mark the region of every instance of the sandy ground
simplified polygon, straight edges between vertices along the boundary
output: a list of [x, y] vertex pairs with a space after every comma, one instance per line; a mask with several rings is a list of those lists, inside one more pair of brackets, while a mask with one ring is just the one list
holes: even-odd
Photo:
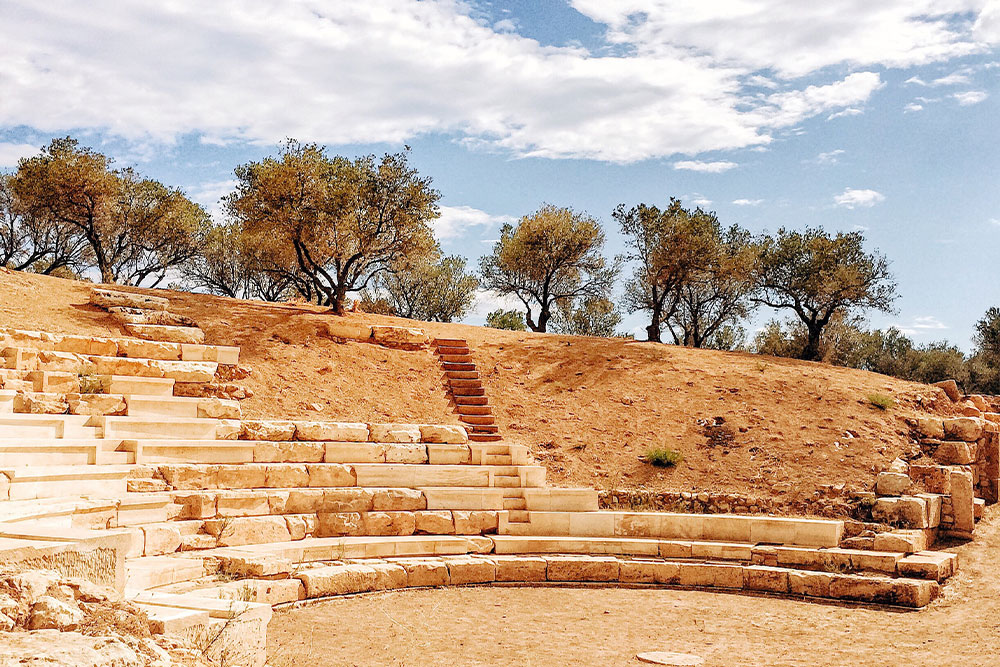
[[451, 588], [380, 594], [332, 600], [303, 608], [277, 612], [269, 627], [269, 660], [274, 667], [341, 665], [513, 665], [638, 666], [637, 652], [670, 651], [700, 656], [705, 667], [764, 666], [966, 667], [997, 664], [1000, 647], [1000, 591], [995, 554], [1000, 552], [1000, 509], [992, 508], [977, 529], [975, 542], [953, 549], [960, 553], [961, 571], [944, 589], [944, 595], [924, 610], [907, 612], [851, 605], [822, 604], [767, 597], [666, 589], [494, 588]]
[[[465, 325], [416, 322], [395, 318], [350, 313], [352, 320], [425, 328], [432, 336], [468, 338], [503, 433], [509, 441], [526, 444], [547, 468], [551, 483], [602, 488], [696, 489], [781, 495], [785, 501], [810, 496], [819, 485], [844, 483], [853, 488], [871, 487], [875, 473], [911, 445], [903, 418], [917, 411], [916, 397], [933, 399], [940, 391], [879, 375], [813, 363], [620, 340], [509, 332]], [[334, 316], [318, 306], [254, 302], [165, 290], [138, 290], [169, 297], [173, 311], [193, 317], [207, 333], [208, 342], [242, 346], [241, 363], [252, 367], [253, 375], [242, 382], [256, 393], [242, 405], [247, 416], [459, 423], [444, 389], [442, 373], [430, 350], [406, 352], [363, 343], [338, 343], [321, 335], [324, 322]], [[0, 325], [74, 333], [121, 334], [107, 314], [87, 304], [90, 284], [21, 273], [0, 273]], [[638, 458], [651, 446], [669, 446], [683, 453], [684, 461], [674, 469], [653, 468]], [[711, 445], [701, 425], [718, 417], [734, 429], [732, 442]], [[897, 406], [884, 413], [870, 405], [869, 394], [891, 394]], [[955, 411], [945, 399], [932, 406], [937, 412]]]

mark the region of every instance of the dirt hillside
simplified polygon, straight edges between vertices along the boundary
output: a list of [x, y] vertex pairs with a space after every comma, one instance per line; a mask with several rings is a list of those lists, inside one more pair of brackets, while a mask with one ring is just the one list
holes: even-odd
[[[850, 488], [871, 487], [875, 473], [912, 445], [904, 418], [925, 410], [946, 414], [956, 411], [938, 389], [870, 373], [808, 362], [621, 340], [509, 332], [457, 324], [426, 323], [357, 313], [346, 316], [355, 321], [421, 327], [433, 336], [468, 339], [506, 440], [526, 444], [548, 469], [551, 483], [606, 488], [636, 488], [806, 495], [823, 485], [847, 484]], [[255, 395], [242, 403], [247, 416], [290, 416], [348, 420], [458, 422], [444, 390], [443, 377], [432, 352], [395, 350], [364, 343], [339, 343], [323, 335], [325, 320], [336, 317], [323, 308], [299, 304], [272, 304], [181, 292], [127, 289], [169, 297], [173, 311], [193, 318], [206, 332], [210, 343], [242, 346], [241, 364], [253, 368], [252, 376], [242, 381]], [[87, 304], [91, 284], [21, 273], [0, 273], [0, 326], [117, 336], [123, 332], [103, 311]], [[653, 468], [639, 459], [650, 446], [666, 446], [683, 453], [684, 460], [673, 469]], [[871, 405], [869, 395], [891, 395], [896, 405], [885, 412]]]

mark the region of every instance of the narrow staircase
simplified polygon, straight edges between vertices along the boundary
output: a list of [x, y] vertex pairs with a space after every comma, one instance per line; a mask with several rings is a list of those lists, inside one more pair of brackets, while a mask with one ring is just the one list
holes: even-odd
[[439, 339], [435, 340], [436, 351], [447, 380], [449, 390], [454, 401], [459, 418], [466, 426], [471, 442], [494, 442], [502, 439], [478, 371], [467, 342], [463, 339]]

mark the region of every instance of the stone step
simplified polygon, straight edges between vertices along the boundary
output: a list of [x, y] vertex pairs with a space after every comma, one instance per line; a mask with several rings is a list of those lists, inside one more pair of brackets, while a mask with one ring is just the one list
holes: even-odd
[[217, 437], [221, 421], [216, 419], [157, 417], [104, 417], [104, 434], [106, 438], [115, 438], [125, 440], [168, 439], [192, 439], [211, 440]]
[[13, 412], [14, 402], [17, 392], [13, 390], [8, 390], [0, 389], [0, 414], [12, 414]]
[[455, 397], [480, 397], [485, 396], [485, 389], [476, 381], [469, 381], [477, 384], [466, 386], [457, 385], [452, 381], [451, 390]]
[[466, 346], [436, 346], [437, 354], [442, 357], [447, 356], [469, 356], [471, 352], [470, 348]]
[[13, 413], [15, 414], [0, 414], [0, 442], [7, 441], [12, 439], [35, 438], [49, 439], [58, 438], [91, 438], [99, 436], [100, 430], [99, 422], [93, 417], [85, 415], [57, 415]]
[[126, 400], [127, 406], [127, 416], [144, 417], [214, 418], [241, 419], [241, 410], [238, 401], [213, 398], [179, 397], [173, 397], [127, 396]]
[[510, 523], [523, 523], [529, 521], [528, 512], [525, 510], [518, 510], [514, 509], [507, 512], [507, 521]]
[[503, 509], [508, 510], [526, 510], [527, 508], [526, 502], [523, 497], [505, 497], [503, 500]]
[[169, 397], [173, 396], [175, 380], [168, 378], [104, 375], [99, 378], [104, 393], [131, 396], [142, 396]]
[[456, 405], [463, 406], [463, 405], [474, 406], [487, 406], [489, 403], [488, 399], [485, 395], [481, 396], [460, 396], [456, 395], [454, 398]]
[[450, 364], [467, 364], [472, 363], [474, 368], [475, 365], [470, 354], [466, 353], [441, 353], [439, 350], [439, 358], [445, 367], [448, 368]]
[[470, 441], [479, 442], [496, 442], [502, 440], [502, 436], [497, 433], [473, 433], [469, 435]]
[[[117, 357], [91, 356], [87, 359], [92, 365], [94, 375], [124, 375], [128, 376], [172, 379], [178, 382], [210, 382], [214, 379], [218, 366], [218, 362], [169, 360]], [[152, 345], [170, 345], [165, 343], [146, 343]], [[180, 353], [178, 348], [178, 359]]]
[[454, 387], [455, 386], [454, 381], [459, 380], [474, 381], [479, 382], [480, 378], [478, 371], [472, 370], [446, 370], [445, 374]]
[[442, 362], [442, 366], [447, 373], [449, 377], [462, 377], [451, 375], [451, 373], [458, 372], [476, 372], [476, 364], [468, 361], [463, 362]]
[[484, 394], [469, 393], [462, 391], [457, 391], [460, 389], [483, 389], [483, 383], [478, 380], [480, 379], [449, 378], [448, 383], [455, 394], [461, 396], [481, 396]]
[[433, 342], [436, 347], [468, 347], [466, 339], [437, 338]]
[[490, 426], [495, 424], [495, 418], [491, 415], [472, 415], [460, 414], [459, 417], [460, 421], [478, 426]]
[[477, 443], [469, 445], [472, 452], [472, 463], [488, 464], [488, 457], [493, 456], [507, 456], [511, 457], [510, 465], [529, 465], [532, 463], [527, 447], [523, 445], [507, 444], [498, 444]]
[[599, 495], [596, 490], [584, 488], [523, 488], [520, 495], [525, 499], [526, 508], [531, 511], [578, 512], [593, 512], [598, 510], [599, 504]]
[[611, 511], [573, 512], [532, 511], [529, 525], [519, 527], [520, 535], [562, 535], [576, 537], [642, 537], [656, 539], [684, 539], [781, 544], [803, 546], [837, 547], [842, 537], [844, 526], [843, 521], [717, 514], [712, 515], [645, 512], [615, 512]]
[[513, 463], [511, 455], [487, 455], [483, 461], [483, 465], [510, 465]]
[[130, 323], [124, 325], [126, 331], [131, 335], [145, 340], [192, 344], [199, 345], [204, 344], [205, 338], [204, 331], [197, 327], [151, 324]]
[[3, 472], [10, 478], [9, 493], [9, 500], [28, 500], [38, 498], [54, 498], [70, 496], [91, 495], [97, 497], [117, 498], [124, 495], [126, 491], [126, 478], [129, 473], [129, 466], [101, 465], [88, 465], [86, 466], [34, 466], [11, 468], [4, 468]]
[[135, 462], [127, 452], [115, 452], [121, 441], [115, 440], [91, 439], [27, 439], [19, 441], [0, 441], [0, 466], [13, 466], [86, 465], [103, 464], [122, 465]]
[[150, 604], [137, 603], [138, 608], [145, 612], [149, 620], [150, 630], [153, 634], [179, 634], [185, 631], [195, 632], [209, 625], [210, 617], [208, 611], [191, 609], [180, 609]]
[[191, 558], [164, 556], [153, 556], [126, 560], [126, 588], [132, 590], [144, 590], [181, 582], [203, 577], [207, 574], [202, 560], [198, 558]]
[[498, 475], [494, 477], [494, 486], [501, 487], [520, 487], [522, 486], [520, 478], [515, 476], [508, 476]]
[[491, 416], [492, 414], [491, 406], [458, 405], [457, 407], [457, 411], [460, 415], [483, 416]]
[[233, 440], [228, 441], [210, 440], [168, 440], [143, 439], [141, 440], [124, 440], [120, 448], [123, 452], [132, 452], [136, 464], [177, 463], [215, 463], [219, 464], [250, 463], [254, 460], [254, 446], [252, 442]]

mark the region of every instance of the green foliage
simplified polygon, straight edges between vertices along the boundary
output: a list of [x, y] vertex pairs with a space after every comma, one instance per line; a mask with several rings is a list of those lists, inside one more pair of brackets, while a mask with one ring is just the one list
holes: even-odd
[[879, 393], [871, 393], [867, 395], [867, 399], [872, 406], [882, 411], [886, 411], [895, 406], [895, 402], [893, 398], [887, 395]]
[[515, 310], [501, 310], [490, 312], [486, 317], [486, 326], [491, 328], [515, 331], [525, 331], [526, 327], [523, 314]]
[[198, 237], [198, 252], [181, 265], [182, 287], [191, 290], [199, 289], [215, 294], [243, 299], [256, 299], [266, 301], [282, 301], [294, 294], [295, 273], [284, 266], [280, 258], [281, 251], [263, 237], [248, 233], [237, 223], [230, 221], [203, 229]]
[[657, 446], [651, 447], [645, 452], [645, 460], [652, 465], [658, 467], [672, 467], [678, 465], [683, 459], [682, 454], [674, 450], [664, 447]]
[[278, 155], [236, 167], [237, 187], [225, 200], [226, 210], [247, 234], [266, 238], [276, 249], [274, 260], [286, 273], [294, 276], [296, 289], [306, 298], [343, 313], [347, 292], [360, 290], [406, 260], [427, 253], [435, 246], [428, 222], [437, 217], [440, 194], [430, 186], [431, 181], [409, 166], [407, 153], [388, 154], [379, 159], [372, 154], [353, 159], [327, 155], [324, 147], [289, 140]]
[[78, 373], [78, 379], [81, 394], [100, 394], [104, 393], [103, 384], [100, 377], [86, 370], [80, 370]]
[[615, 304], [605, 297], [589, 297], [584, 299], [577, 306], [571, 303], [559, 308], [553, 320], [553, 327], [556, 332], [573, 335], [588, 336], [611, 337], [615, 335], [615, 330], [622, 318]]
[[414, 258], [409, 258], [381, 275], [378, 285], [385, 291], [395, 313], [403, 317], [430, 321], [451, 322], [461, 318], [469, 312], [474, 304], [479, 281], [475, 276], [466, 272], [466, 260], [458, 255], [443, 256], [436, 247], [431, 253]]
[[[605, 240], [599, 221], [584, 213], [579, 213], [567, 208], [545, 204], [537, 211], [520, 219], [516, 226], [507, 224], [501, 229], [500, 239], [494, 246], [491, 254], [480, 258], [480, 273], [483, 287], [498, 294], [515, 296], [526, 306], [525, 321], [532, 331], [545, 332], [557, 306], [577, 299], [608, 297], [619, 270], [618, 260], [609, 265], [601, 253]], [[533, 309], [537, 309], [537, 320], [533, 315]]]
[[757, 263], [760, 291], [756, 299], [771, 308], [792, 310], [805, 328], [805, 341], [799, 357], [817, 361], [823, 358], [821, 339], [825, 328], [835, 317], [848, 318], [856, 309], [873, 309], [890, 313], [897, 294], [887, 260], [877, 252], [867, 253], [864, 249], [864, 235], [860, 232], [830, 234], [816, 227], [800, 232], [781, 228], [775, 236], [764, 236], [759, 243]]

